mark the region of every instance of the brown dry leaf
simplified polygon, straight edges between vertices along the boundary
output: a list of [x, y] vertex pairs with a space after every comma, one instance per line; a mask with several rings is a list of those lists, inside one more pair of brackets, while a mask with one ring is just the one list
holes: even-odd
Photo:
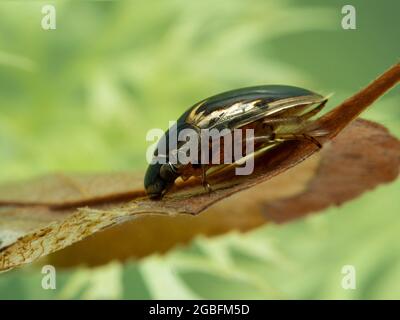
[[[254, 173], [249, 176], [235, 176], [233, 169], [210, 179], [214, 192], [210, 194], [204, 192], [203, 188], [193, 181], [177, 185], [175, 189], [160, 201], [152, 201], [146, 198], [141, 187], [141, 182], [135, 175], [123, 174], [117, 175], [71, 176], [59, 175], [33, 181], [0, 187], [0, 271], [27, 263], [79, 241], [96, 232], [128, 220], [138, 222], [155, 214], [167, 216], [188, 215], [196, 215], [213, 204], [231, 195], [259, 184], [295, 166], [317, 151], [316, 145], [308, 142], [291, 141], [283, 144], [256, 159]], [[323, 205], [313, 202], [309, 211], [302, 209], [301, 214], [329, 205], [343, 202], [380, 183], [392, 180], [398, 175], [400, 149], [398, 140], [390, 136], [381, 126], [364, 121], [357, 121], [340, 135], [332, 144], [319, 154], [322, 161], [317, 170], [311, 170], [312, 174], [308, 176], [309, 182], [306, 188], [296, 187], [298, 192], [308, 197], [317, 190], [324, 200]], [[396, 64], [367, 87], [318, 120], [321, 127], [329, 129], [330, 133], [322, 141], [325, 145], [332, 139], [370, 104], [400, 80], [400, 65]], [[339, 172], [337, 167], [332, 162], [333, 169], [325, 166], [325, 161], [336, 161], [339, 166], [354, 157], [368, 161], [353, 161], [352, 165], [360, 169], [354, 176], [360, 177], [371, 172], [371, 167], [377, 168], [384, 165], [384, 175], [378, 170], [368, 182], [336, 196], [329, 185], [323, 184], [326, 173]], [[268, 209], [269, 216], [279, 221], [293, 217], [286, 210], [293, 210], [290, 205], [285, 209], [285, 202], [299, 201], [296, 194], [283, 192], [287, 200], [278, 200], [262, 206]], [[358, 148], [354, 155], [348, 153], [354, 141], [363, 140], [369, 148]], [[257, 198], [261, 203], [264, 192], [269, 193], [265, 186], [257, 192]], [[378, 158], [370, 159], [371, 153], [364, 149], [373, 149]], [[344, 153], [344, 158], [335, 158], [335, 154]], [[344, 186], [339, 178], [333, 182]], [[352, 176], [352, 169], [345, 173]], [[306, 199], [301, 206], [307, 206]], [[251, 191], [247, 196], [254, 196]]]
[[[318, 172], [309, 182], [306, 189], [296, 195], [287, 197], [263, 204], [263, 211], [269, 220], [280, 223], [303, 216], [308, 213], [321, 210], [333, 204], [338, 205], [359, 195], [366, 190], [371, 189], [377, 185], [377, 181], [384, 182], [390, 182], [399, 175], [400, 165], [400, 141], [389, 134], [384, 127], [375, 123], [359, 119], [345, 129], [323, 152], [325, 156], [319, 165]], [[344, 135], [348, 136], [348, 140], [343, 139]]]
[[[49, 256], [47, 262], [57, 266], [68, 267], [81, 264], [92, 265], [100, 265], [115, 259], [124, 260], [134, 257], [139, 258], [155, 252], [163, 253], [177, 245], [187, 243], [196, 235], [200, 234], [210, 236], [221, 234], [233, 230], [246, 231], [264, 224], [268, 221], [283, 222], [330, 206], [342, 203], [381, 183], [389, 182], [397, 177], [400, 165], [400, 141], [390, 135], [384, 127], [368, 121], [357, 120], [342, 131], [331, 143], [325, 145], [323, 149], [298, 165], [273, 178], [248, 189], [221, 200], [198, 215], [143, 215], [139, 218], [105, 230], [72, 245]], [[357, 136], [356, 144], [350, 142]]]

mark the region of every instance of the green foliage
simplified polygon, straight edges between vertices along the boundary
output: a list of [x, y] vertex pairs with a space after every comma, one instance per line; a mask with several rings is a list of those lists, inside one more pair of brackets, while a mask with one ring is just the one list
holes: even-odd
[[[267, 48], [271, 39], [299, 31], [327, 28], [332, 22], [328, 10], [290, 7], [284, 3], [257, 1], [250, 5], [238, 0], [217, 4], [212, 0], [191, 2], [181, 1], [157, 1], [150, 4], [140, 1], [57, 1], [57, 30], [47, 31], [40, 28], [42, 2], [18, 4], [10, 2], [0, 4], [0, 107], [2, 111], [0, 115], [0, 164], [4, 169], [0, 181], [16, 179], [57, 170], [80, 171], [121, 170], [145, 167], [146, 133], [150, 128], [158, 127], [165, 128], [190, 105], [206, 96], [236, 87], [275, 82], [284, 83], [290, 80], [306, 85], [307, 78], [284, 63], [270, 59], [267, 53], [260, 54], [258, 47]], [[304, 21], [304, 16], [319, 12], [316, 18]], [[283, 27], [279, 21], [286, 21]]]
[[[336, 91], [331, 106], [353, 92], [398, 59], [399, 43], [392, 33], [395, 29], [385, 17], [399, 11], [398, 1], [385, 1], [385, 5], [356, 1], [359, 25], [355, 32], [339, 29], [341, 1], [335, 1], [312, 7], [313, 1], [296, 2], [255, 0], [249, 3], [244, 1], [159, 1], [150, 3], [142, 1], [57, 1], [57, 31], [44, 31], [40, 28], [41, 2], [5, 2], [0, 5], [0, 181], [22, 178], [51, 171], [107, 171], [145, 168], [146, 130], [155, 127], [164, 128], [186, 108], [202, 98], [227, 89], [258, 84], [279, 83], [299, 85], [325, 93]], [[235, 232], [213, 239], [197, 238], [189, 247], [177, 249], [164, 256], [155, 256], [123, 265], [116, 262], [94, 269], [79, 268], [57, 272], [57, 290], [42, 290], [40, 268], [28, 267], [0, 275], [0, 298], [143, 298], [275, 298], [400, 298], [400, 228], [398, 195], [400, 182], [377, 189], [345, 205], [291, 224], [279, 226], [268, 225], [243, 235]], [[395, 89], [366, 113], [367, 118], [383, 123], [396, 135], [400, 137], [399, 89]], [[341, 267], [347, 264], [355, 265], [357, 272], [357, 290], [344, 290], [341, 286]]]

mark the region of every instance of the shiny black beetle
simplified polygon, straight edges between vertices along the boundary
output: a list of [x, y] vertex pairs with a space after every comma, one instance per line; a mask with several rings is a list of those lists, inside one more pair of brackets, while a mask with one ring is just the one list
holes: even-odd
[[[173, 130], [177, 133], [184, 129], [190, 128], [196, 130], [214, 128], [220, 130], [225, 129], [229, 130], [247, 128], [253, 128], [258, 142], [257, 148], [275, 144], [288, 140], [308, 140], [321, 147], [315, 137], [326, 134], [321, 131], [315, 129], [309, 119], [320, 111], [325, 105], [327, 98], [308, 90], [298, 87], [282, 85], [265, 85], [238, 89], [222, 93], [203, 100], [189, 108], [177, 121], [175, 126], [171, 127], [162, 137], [154, 153], [155, 157], [160, 155], [158, 150], [160, 143], [168, 141], [169, 134]], [[201, 176], [204, 187], [210, 190], [206, 177], [206, 172], [212, 165], [186, 164], [187, 165], [173, 164], [169, 161], [169, 155], [172, 150], [167, 150], [166, 154], [162, 155], [166, 160], [165, 164], [156, 163], [150, 164], [145, 175], [144, 184], [148, 196], [153, 199], [161, 198], [174, 183], [178, 177], [187, 178], [191, 176]]]

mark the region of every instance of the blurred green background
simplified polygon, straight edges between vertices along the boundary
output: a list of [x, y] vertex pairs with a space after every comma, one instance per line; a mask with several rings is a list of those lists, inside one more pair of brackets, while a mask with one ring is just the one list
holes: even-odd
[[[331, 107], [356, 91], [398, 60], [400, 51], [398, 11], [400, 4], [398, 0], [372, 1], [273, 1], [267, 0], [183, 1], [61, 1], [1, 1], [0, 9], [0, 182], [26, 178], [55, 171], [90, 172], [145, 169], [146, 131], [155, 127], [165, 128], [189, 106], [205, 97], [229, 89], [260, 84], [281, 83], [302, 86], [323, 94], [335, 93], [329, 103]], [[30, 266], [0, 275], [0, 298], [254, 298], [258, 299], [271, 298], [400, 298], [400, 205], [398, 199], [400, 185], [400, 181], [380, 187], [341, 207], [283, 226], [265, 226], [244, 235], [234, 232], [212, 239], [199, 237], [188, 247], [178, 248], [164, 256], [154, 256], [124, 264], [116, 262], [93, 269], [81, 268], [57, 272], [57, 290], [42, 290], [40, 269]], [[395, 88], [365, 113], [364, 117], [383, 123], [400, 138], [400, 107], [399, 88]], [[341, 267], [346, 264], [355, 265], [357, 272], [357, 290], [344, 290], [341, 286]], [[357, 30], [341, 29], [341, 7], [346, 4], [353, 4], [357, 11]], [[45, 31], [41, 27], [43, 4], [54, 4], [57, 11], [57, 29]]]

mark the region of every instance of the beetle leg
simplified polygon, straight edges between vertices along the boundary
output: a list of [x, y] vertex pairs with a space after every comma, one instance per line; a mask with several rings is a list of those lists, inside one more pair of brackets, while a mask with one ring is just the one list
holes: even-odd
[[268, 118], [263, 120], [262, 123], [266, 125], [278, 126], [281, 125], [300, 125], [306, 121], [307, 119], [308, 118], [303, 118], [303, 116], [288, 116], [286, 117]]
[[206, 166], [204, 165], [201, 166], [202, 172], [202, 184], [205, 189], [208, 193], [211, 193], [212, 191], [212, 189], [210, 185], [207, 181], [206, 172]]
[[[259, 136], [255, 137], [252, 139], [254, 143], [258, 143], [263, 144], [269, 145], [267, 144], [273, 145], [279, 142], [287, 141], [292, 140], [296, 140], [307, 141], [311, 142], [317, 146], [318, 148], [322, 148], [321, 144], [316, 138], [309, 134], [305, 133], [278, 133], [280, 134], [276, 134], [265, 136]], [[322, 133], [325, 134], [325, 132]]]
[[324, 107], [327, 101], [327, 99], [320, 104], [318, 106], [307, 112], [302, 115], [296, 116], [279, 117], [273, 118], [267, 118], [262, 121], [265, 124], [273, 124], [277, 125], [282, 124], [300, 124], [306, 120], [307, 120], [321, 111]]
[[277, 143], [280, 142], [292, 140], [297, 140], [308, 141], [314, 143], [318, 148], [322, 148], [321, 144], [317, 139], [310, 135], [305, 133], [286, 133], [284, 134], [276, 134], [265, 136], [257, 136], [251, 139], [254, 143], [266, 144], [268, 143], [272, 145]]
[[322, 148], [322, 146], [320, 142], [317, 139], [310, 135], [305, 133], [286, 133], [284, 134], [276, 134], [273, 138], [273, 140], [278, 141], [298, 140], [307, 141], [314, 143], [318, 148]]
[[328, 100], [324, 100], [316, 107], [307, 112], [302, 115], [298, 116], [303, 120], [306, 120], [310, 118], [321, 111], [325, 106]]
[[253, 141], [254, 144], [259, 143], [261, 144], [266, 143], [272, 143], [276, 142], [275, 140], [271, 138], [271, 135], [267, 135], [269, 136], [257, 136], [250, 139], [246, 139], [245, 141], [247, 142], [249, 141]]

